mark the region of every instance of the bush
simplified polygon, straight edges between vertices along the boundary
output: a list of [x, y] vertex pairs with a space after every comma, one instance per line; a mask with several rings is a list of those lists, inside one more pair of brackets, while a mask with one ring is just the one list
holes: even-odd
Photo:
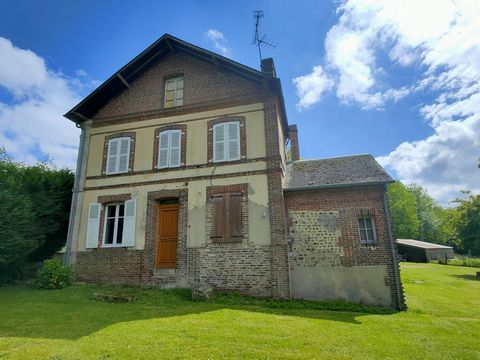
[[63, 266], [60, 261], [52, 259], [50, 260], [44, 260], [43, 265], [39, 270], [37, 276], [37, 283], [40, 288], [49, 289], [59, 289], [64, 288], [72, 284], [72, 270], [68, 267]]

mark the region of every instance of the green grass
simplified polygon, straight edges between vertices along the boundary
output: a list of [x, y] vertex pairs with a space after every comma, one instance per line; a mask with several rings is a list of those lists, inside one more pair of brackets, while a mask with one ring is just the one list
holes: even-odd
[[[189, 291], [170, 291], [104, 288], [87, 285], [78, 285], [61, 290], [38, 290], [20, 286], [0, 287], [0, 359], [176, 359], [180, 358], [203, 359], [291, 359], [295, 358], [362, 359], [480, 359], [480, 281], [475, 280], [473, 268], [427, 264], [402, 264], [402, 274], [409, 310], [405, 312], [387, 312], [375, 308], [336, 303], [279, 302], [232, 296], [224, 296], [208, 302], [196, 302], [189, 300]], [[98, 291], [134, 292], [138, 298], [135, 303], [110, 303], [93, 300], [90, 296]], [[327, 308], [336, 310], [318, 310]]]
[[458, 258], [450, 260], [448, 262], [449, 265], [463, 266], [480, 268], [480, 258], [472, 258], [466, 257], [464, 258]]

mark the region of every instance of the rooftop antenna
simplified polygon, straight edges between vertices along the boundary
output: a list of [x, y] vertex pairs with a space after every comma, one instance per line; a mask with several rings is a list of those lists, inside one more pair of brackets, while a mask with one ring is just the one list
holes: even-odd
[[254, 18], [254, 32], [252, 44], [253, 44], [258, 47], [259, 54], [260, 60], [261, 62], [262, 58], [261, 47], [268, 47], [272, 49], [276, 47], [277, 44], [273, 42], [266, 37], [266, 35], [262, 35], [259, 30], [260, 20], [260, 19], [264, 17], [264, 15], [263, 11], [255, 11], [253, 12]]

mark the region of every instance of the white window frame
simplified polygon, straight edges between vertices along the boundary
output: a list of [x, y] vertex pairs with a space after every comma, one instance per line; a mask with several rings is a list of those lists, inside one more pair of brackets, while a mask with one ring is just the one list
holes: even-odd
[[[182, 162], [182, 131], [178, 129], [168, 130], [161, 131], [158, 135], [158, 144], [157, 165], [157, 169], [173, 168], [177, 168], [181, 166]], [[172, 148], [171, 146], [172, 134], [177, 133], [179, 134], [179, 148], [178, 146], [179, 154], [179, 158], [178, 165], [171, 165], [171, 152]], [[167, 159], [167, 166], [160, 166], [160, 160], [161, 144], [160, 142], [162, 133], [168, 133]]]
[[[185, 85], [183, 76], [179, 77], [173, 78], [165, 80], [165, 88], [164, 103], [164, 107], [166, 108], [170, 108], [178, 106], [183, 106], [184, 104], [184, 85]], [[174, 89], [173, 91], [174, 95], [173, 102], [173, 106], [167, 106], [167, 92], [168, 84], [170, 84], [171, 83], [175, 84], [174, 85]], [[179, 89], [179, 88], [178, 84], [180, 80], [184, 83], [182, 89]], [[182, 91], [183, 95], [181, 99], [178, 96], [178, 94], [179, 90], [183, 90]], [[178, 104], [179, 100], [183, 100], [181, 104]]]
[[[358, 221], [358, 232], [360, 239], [361, 244], [365, 246], [374, 246], [378, 245], [378, 241], [375, 222], [373, 217], [369, 216], [359, 217], [357, 221]], [[368, 229], [367, 226], [366, 219], [370, 219], [371, 221], [372, 227], [373, 239], [369, 239], [368, 233]], [[361, 229], [360, 224], [361, 220], [363, 223], [363, 227], [364, 225], [366, 239], [364, 240], [362, 239], [361, 234]]]
[[[124, 202], [120, 202], [118, 203], [110, 203], [105, 205], [104, 208], [105, 215], [104, 218], [104, 222], [103, 237], [102, 246], [105, 247], [124, 247], [123, 240], [123, 227], [122, 230], [122, 241], [121, 243], [117, 243], [115, 242], [117, 237], [118, 232], [119, 214], [120, 205], [124, 205], [124, 214], [122, 217], [125, 223], [125, 204]], [[106, 241], [106, 233], [108, 214], [108, 207], [110, 206], [116, 206], [115, 215], [114, 220], [115, 218], [114, 227], [114, 231], [112, 244], [108, 244], [104, 241]]]
[[[214, 164], [216, 162], [235, 161], [241, 159], [241, 143], [240, 122], [238, 121], [232, 121], [228, 122], [224, 122], [217, 124], [213, 125], [213, 134], [212, 138], [213, 144], [213, 153], [212, 155]], [[229, 124], [236, 124], [237, 128], [239, 152], [238, 150], [238, 157], [231, 158], [229, 152], [229, 144], [232, 139], [229, 138], [229, 134], [228, 130]], [[218, 159], [214, 156], [216, 156], [216, 146], [215, 136], [217, 129], [223, 125], [224, 137], [224, 159]]]
[[[107, 153], [106, 166], [105, 173], [108, 175], [116, 174], [125, 173], [129, 172], [130, 160], [130, 154], [132, 137], [121, 137], [119, 138], [110, 139], [108, 143]], [[126, 169], [123, 171], [119, 171], [120, 165], [120, 161], [121, 141], [124, 140], [128, 140], [127, 161], [126, 160], [127, 165]], [[109, 171], [109, 167], [110, 149], [112, 145], [110, 145], [114, 142], [117, 142], [117, 153], [115, 156], [115, 171]]]

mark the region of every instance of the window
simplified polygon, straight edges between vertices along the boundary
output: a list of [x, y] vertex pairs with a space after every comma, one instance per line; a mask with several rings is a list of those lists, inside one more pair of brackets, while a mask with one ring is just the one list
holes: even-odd
[[105, 217], [105, 228], [104, 245], [117, 245], [122, 244], [125, 207], [125, 204], [112, 204], [106, 206]]
[[181, 163], [181, 130], [167, 130], [160, 133], [158, 137], [159, 139], [158, 157], [157, 168], [162, 168], [179, 167]]
[[111, 174], [124, 173], [129, 171], [129, 162], [131, 137], [122, 137], [109, 140], [108, 145], [106, 173]]
[[242, 193], [225, 193], [221, 194], [216, 194], [211, 197], [213, 214], [212, 223], [212, 232], [211, 237], [213, 242], [223, 243], [232, 242], [241, 242], [243, 238], [242, 225]]
[[183, 77], [176, 77], [178, 78], [167, 79], [165, 85], [165, 99], [164, 104], [165, 108], [168, 108], [183, 105], [183, 100], [184, 96], [183, 95], [184, 81]]
[[377, 241], [374, 221], [372, 217], [361, 217], [363, 218], [358, 218], [359, 229], [361, 244], [369, 246], [378, 244], [377, 243]]
[[214, 125], [213, 128], [213, 162], [240, 160], [240, 123], [237, 121], [234, 122], [226, 122]]

